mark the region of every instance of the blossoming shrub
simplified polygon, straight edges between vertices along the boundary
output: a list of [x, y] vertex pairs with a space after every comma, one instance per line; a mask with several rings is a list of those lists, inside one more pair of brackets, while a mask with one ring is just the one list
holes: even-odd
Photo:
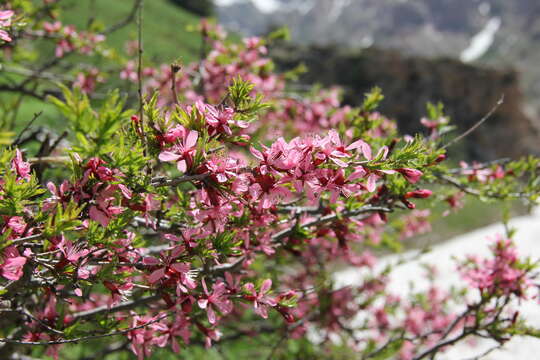
[[[0, 324], [1, 358], [69, 354], [69, 343], [91, 344], [93, 357], [129, 349], [138, 359], [148, 358], [159, 348], [196, 354], [196, 348], [217, 346], [228, 354], [274, 358], [350, 357], [368, 359], [430, 359], [457, 342], [477, 336], [490, 338], [502, 345], [514, 335], [538, 335], [519, 315], [519, 302], [537, 299], [536, 263], [519, 257], [510, 238], [498, 237], [490, 259], [467, 258], [455, 266], [463, 276], [462, 288], [450, 290], [434, 281], [427, 291], [406, 297], [386, 289], [392, 269], [377, 266], [377, 257], [399, 249], [409, 237], [430, 230], [428, 210], [413, 210], [431, 202], [444, 202], [457, 209], [463, 192], [486, 199], [524, 198], [534, 202], [539, 191], [537, 158], [453, 167], [446, 165], [445, 136], [451, 129], [441, 107], [430, 106], [425, 123], [429, 136], [399, 136], [394, 123], [375, 110], [383, 95], [376, 88], [358, 109], [340, 105], [337, 89], [301, 94], [289, 92], [289, 74], [275, 74], [263, 39], [251, 38], [240, 44], [227, 42], [219, 30], [203, 22], [201, 28], [208, 52], [200, 63], [183, 67], [178, 64], [140, 68], [135, 60], [123, 63], [116, 73], [131, 89], [141, 86], [142, 101], [127, 102], [116, 89], [100, 99], [96, 89], [102, 75], [97, 67], [72, 79], [59, 95], [46, 98], [63, 113], [68, 133], [52, 144], [45, 141], [35, 155], [25, 148], [24, 131], [0, 152]], [[3, 58], [12, 61], [19, 45], [37, 38], [55, 43], [54, 58], [60, 61], [74, 52], [89, 54], [103, 48], [103, 33], [84, 32], [40, 18], [13, 32], [10, 21], [18, 10], [23, 17], [24, 7], [0, 11]], [[333, 271], [346, 265], [363, 274], [362, 281], [350, 286], [336, 287]]]

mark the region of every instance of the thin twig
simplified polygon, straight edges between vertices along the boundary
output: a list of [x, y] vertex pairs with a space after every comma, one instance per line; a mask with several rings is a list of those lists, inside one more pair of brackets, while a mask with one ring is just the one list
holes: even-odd
[[448, 173], [455, 174], [460, 174], [464, 171], [470, 171], [479, 170], [483, 169], [488, 168], [494, 165], [504, 165], [512, 161], [512, 159], [508, 158], [502, 158], [498, 159], [481, 163], [475, 163], [471, 166], [463, 168], [462, 167], [450, 169], [449, 168]]
[[19, 143], [23, 134], [26, 132], [35, 121], [38, 118], [42, 115], [42, 111], [40, 111], [36, 113], [35, 112], [33, 117], [19, 134], [13, 143], [13, 146], [17, 146]]
[[162, 177], [156, 177], [151, 180], [150, 185], [157, 187], [163, 187], [167, 186], [171, 187], [176, 186], [182, 183], [192, 181], [198, 180], [202, 180], [208, 177], [210, 175], [207, 173], [204, 174], [186, 175], [177, 178], [169, 179]]
[[493, 115], [498, 108], [504, 103], [504, 95], [501, 96], [501, 97], [493, 108], [481, 119], [466, 131], [452, 140], [441, 148], [445, 149], [458, 142], [467, 136], [475, 130], [480, 126]]
[[178, 104], [178, 96], [176, 86], [176, 75], [180, 70], [181, 69], [180, 65], [175, 62], [176, 63], [171, 64], [170, 69], [171, 67], [171, 89], [173, 97], [174, 104]]
[[[140, 133], [144, 135], [143, 110], [143, 103], [144, 103], [142, 91], [142, 67], [143, 41], [142, 37], [143, 15], [143, 7], [144, 3], [143, 0], [140, 0], [137, 2], [138, 10], [137, 28], [138, 34], [138, 67], [137, 71], [138, 75], [138, 87], [139, 107], [138, 111], [139, 115], [139, 119]], [[143, 142], [146, 142], [146, 137], [142, 135]], [[144, 155], [146, 156], [147, 149], [145, 145]]]
[[500, 350], [503, 346], [503, 344], [499, 344], [497, 345], [492, 347], [488, 349], [482, 353], [474, 357], [467, 359], [468, 360], [479, 360], [485, 357], [491, 353], [496, 350]]
[[144, 0], [135, 0], [133, 4], [133, 6], [130, 12], [127, 17], [117, 23], [112, 25], [106, 29], [103, 33], [104, 34], [109, 34], [116, 31], [129, 24], [134, 20], [140, 7], [142, 7], [142, 1]]
[[465, 330], [460, 334], [455, 337], [438, 343], [413, 358], [412, 360], [420, 360], [438, 352], [443, 348], [447, 346], [452, 345], [475, 333], [471, 330]]
[[146, 327], [152, 324], [160, 321], [169, 316], [170, 315], [166, 314], [159, 317], [144, 324], [138, 326], [125, 329], [104, 334], [86, 336], [70, 339], [64, 339], [49, 341], [40, 342], [36, 341], [28, 341], [18, 340], [6, 338], [0, 338], [0, 343], [12, 343], [22, 345], [40, 345], [45, 346], [62, 344], [71, 343], [75, 343], [83, 341], [96, 339], [114, 336], [121, 335], [128, 333], [132, 331]]
[[37, 157], [30, 158], [27, 160], [31, 163], [63, 163], [70, 162], [72, 159], [68, 156], [43, 156], [45, 157], [41, 157], [37, 158]]
[[99, 314], [106, 313], [113, 313], [121, 311], [129, 310], [141, 305], [147, 304], [161, 299], [161, 297], [158, 293], [153, 295], [149, 295], [135, 300], [126, 301], [111, 307], [107, 306], [103, 306], [97, 307], [93, 309], [76, 313], [72, 315], [73, 320], [79, 320], [91, 318]]
[[[363, 214], [373, 212], [392, 212], [392, 208], [374, 206], [368, 205], [355, 210], [338, 213], [324, 216], [305, 224], [301, 225], [301, 227], [306, 228], [319, 225], [336, 220], [341, 217], [346, 218], [351, 218]], [[281, 231], [277, 233], [272, 236], [272, 242], [278, 242], [287, 237], [291, 235], [294, 231], [294, 227], [292, 227]]]
[[43, 321], [32, 314], [26, 309], [25, 308], [21, 308], [17, 311], [22, 314], [37, 322], [48, 330], [54, 333], [62, 335], [64, 334], [64, 332], [51, 327]]

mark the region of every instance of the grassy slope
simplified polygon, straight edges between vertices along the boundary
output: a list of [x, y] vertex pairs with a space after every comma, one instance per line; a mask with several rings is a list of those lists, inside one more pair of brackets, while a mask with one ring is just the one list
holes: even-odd
[[[161, 62], [170, 62], [180, 57], [184, 62], [190, 62], [197, 59], [200, 42], [200, 37], [195, 33], [187, 31], [187, 27], [197, 25], [199, 18], [166, 0], [148, 0], [144, 2], [143, 23], [144, 56], [153, 60]], [[123, 20], [131, 11], [133, 4], [133, 0], [96, 0], [92, 10], [91, 1], [71, 0], [64, 0], [65, 6], [64, 22], [76, 24], [78, 28], [85, 28], [88, 18], [94, 14], [96, 21], [109, 26]], [[132, 23], [109, 36], [108, 43], [121, 52], [127, 39], [136, 39], [137, 31], [136, 25]]]
[[[191, 32], [186, 29], [196, 25], [201, 21], [199, 17], [188, 12], [166, 0], [146, 0], [144, 4], [143, 19], [143, 32], [144, 56], [147, 63], [167, 63], [179, 59], [186, 64], [196, 60], [199, 53], [200, 37], [197, 32]], [[117, 23], [126, 17], [131, 11], [133, 4], [133, 0], [95, 0], [93, 12], [90, 7], [91, 1], [83, 0], [61, 0], [64, 7], [63, 15], [61, 19], [65, 24], [75, 24], [78, 29], [85, 29], [90, 15], [95, 14], [95, 21], [106, 26]], [[36, 112], [43, 111], [42, 115], [35, 124], [44, 125], [58, 129], [63, 127], [61, 117], [52, 106], [32, 98], [26, 97], [17, 117], [17, 130], [23, 128]], [[124, 44], [131, 39], [136, 39], [137, 29], [136, 24], [132, 23], [112, 34], [107, 38], [107, 43], [120, 53], [124, 53]], [[1, 94], [0, 101], [9, 101], [15, 98], [11, 95]], [[49, 48], [43, 57], [48, 58], [53, 57], [53, 49]]]

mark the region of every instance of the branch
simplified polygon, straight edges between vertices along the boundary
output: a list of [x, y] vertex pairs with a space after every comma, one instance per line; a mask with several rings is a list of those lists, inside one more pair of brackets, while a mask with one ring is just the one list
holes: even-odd
[[17, 85], [19, 86], [11, 86], [6, 84], [2, 84], [1, 86], [0, 84], [0, 91], [12, 92], [19, 93], [33, 97], [40, 100], [45, 101], [47, 96], [48, 91], [42, 94], [27, 89], [23, 86]]
[[504, 165], [512, 161], [510, 158], [500, 158], [502, 159], [498, 159], [486, 162], [481, 163], [477, 163], [472, 166], [464, 168], [457, 168], [449, 169], [448, 172], [452, 174], [459, 174], [464, 171], [478, 170], [488, 168], [492, 166], [493, 165]]
[[161, 295], [157, 294], [147, 296], [134, 300], [126, 301], [111, 307], [106, 306], [101, 306], [90, 310], [84, 311], [79, 312], [72, 315], [74, 320], [81, 320], [90, 318], [103, 313], [113, 313], [121, 311], [129, 310], [141, 305], [147, 304], [161, 299]]
[[34, 113], [33, 117], [23, 129], [19, 134], [12, 144], [13, 146], [17, 146], [18, 145], [20, 141], [22, 136], [30, 127], [35, 121], [38, 118], [42, 115], [42, 111], [38, 111], [40, 112]]
[[436, 177], [448, 183], [449, 184], [454, 186], [464, 192], [470, 195], [477, 196], [484, 196], [496, 199], [513, 198], [517, 198], [517, 199], [530, 197], [533, 194], [521, 192], [508, 193], [503, 196], [500, 194], [491, 192], [483, 194], [479, 191], [473, 188], [467, 186], [459, 182], [459, 180], [447, 175], [439, 174], [435, 174]]
[[501, 96], [501, 97], [493, 108], [481, 119], [466, 131], [452, 140], [441, 148], [445, 149], [449, 147], [458, 142], [470, 134], [480, 126], [493, 115], [498, 108], [504, 103], [504, 95]]
[[70, 339], [64, 339], [49, 341], [42, 342], [34, 341], [29, 341], [17, 340], [6, 338], [0, 338], [0, 343], [12, 343], [22, 345], [38, 345], [45, 346], [62, 344], [71, 343], [75, 343], [83, 341], [96, 339], [108, 337], [125, 334], [135, 330], [143, 328], [160, 321], [169, 316], [170, 315], [166, 314], [159, 317], [144, 324], [126, 329], [104, 334], [86, 336]]
[[112, 25], [106, 29], [103, 33], [105, 35], [109, 34], [118, 30], [126, 26], [135, 20], [136, 15], [138, 10], [140, 6], [141, 8], [142, 2], [143, 0], [135, 0], [134, 2], [131, 10], [127, 17], [117, 23]]
[[70, 162], [71, 158], [68, 156], [44, 156], [42, 157], [36, 157], [30, 158], [27, 160], [31, 163], [63, 163]]
[[[340, 218], [340, 217], [347, 218], [351, 218], [363, 214], [373, 212], [390, 212], [394, 211], [391, 208], [374, 206], [368, 205], [355, 210], [338, 213], [324, 216], [305, 224], [301, 225], [303, 228], [315, 226], [330, 222]], [[278, 242], [282, 240], [290, 235], [294, 232], [295, 227], [293, 227], [283, 230], [277, 233], [272, 236], [272, 242]]]
[[485, 357], [494, 351], [497, 350], [501, 349], [503, 346], [503, 344], [499, 344], [497, 345], [492, 347], [480, 354], [474, 357], [467, 359], [468, 360], [479, 360]]
[[177, 178], [169, 179], [162, 177], [156, 177], [151, 180], [150, 185], [157, 187], [163, 187], [168, 186], [173, 187], [178, 185], [182, 183], [197, 180], [202, 180], [208, 177], [210, 175], [207, 173], [204, 174], [186, 175]]
[[438, 343], [431, 348], [426, 350], [413, 358], [412, 360], [420, 360], [438, 352], [438, 351], [447, 346], [452, 345], [474, 333], [474, 331], [470, 330], [466, 331], [464, 330], [461, 334], [451, 339], [446, 340]]
[[144, 103], [142, 89], [143, 86], [142, 81], [142, 56], [143, 52], [142, 31], [142, 24], [143, 18], [142, 14], [143, 6], [143, 0], [137, 0], [135, 4], [134, 10], [138, 10], [137, 26], [138, 40], [138, 54], [137, 75], [139, 106], [138, 112], [139, 116], [140, 133], [143, 141], [145, 144], [144, 156], [147, 152], [147, 141], [144, 135], [144, 130], [143, 115]]

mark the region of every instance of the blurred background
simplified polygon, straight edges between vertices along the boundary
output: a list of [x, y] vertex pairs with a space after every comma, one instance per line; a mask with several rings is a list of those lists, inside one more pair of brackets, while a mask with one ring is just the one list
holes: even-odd
[[448, 113], [461, 128], [466, 128], [484, 116], [501, 96], [505, 95], [505, 104], [485, 126], [470, 137], [462, 149], [466, 157], [482, 160], [505, 156], [515, 156], [539, 152], [540, 144], [538, 140], [540, 100], [540, 1], [536, 0], [253, 0], [216, 0], [214, 10], [221, 23], [227, 28], [246, 35], [261, 35], [278, 26], [286, 25], [291, 31], [293, 42], [302, 46], [286, 46], [282, 49], [274, 49], [272, 55], [281, 66], [288, 68], [304, 61], [310, 71], [301, 80], [308, 83], [320, 82], [326, 85], [338, 84], [345, 87], [345, 101], [354, 104], [361, 100], [361, 94], [374, 85], [380, 86], [386, 96], [381, 111], [396, 118], [402, 131], [412, 133], [420, 130], [418, 119], [424, 114], [426, 101], [443, 102]]

